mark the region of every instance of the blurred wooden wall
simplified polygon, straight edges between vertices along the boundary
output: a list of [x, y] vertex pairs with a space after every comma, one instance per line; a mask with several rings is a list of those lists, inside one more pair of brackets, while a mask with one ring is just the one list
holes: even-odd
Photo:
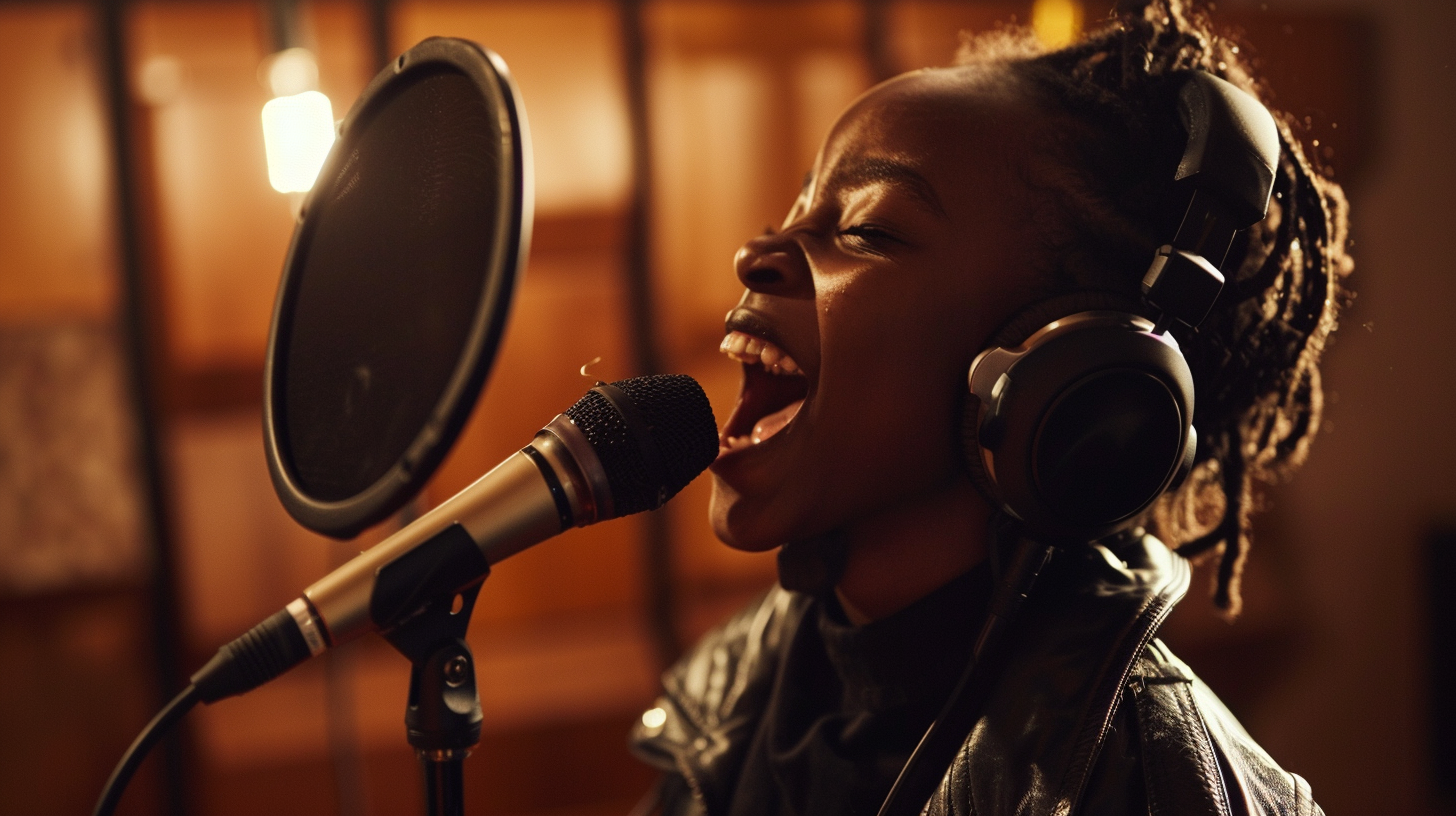
[[[112, 763], [154, 705], [146, 560], [117, 328], [119, 287], [94, 8], [64, 0], [0, 4], [0, 50], [14, 59], [0, 83], [0, 327], [0, 484], [24, 501], [0, 498], [0, 651], [0, 813], [86, 813]], [[149, 251], [146, 272], [160, 311], [161, 398], [185, 663], [190, 668], [387, 529], [343, 545], [306, 532], [288, 518], [272, 495], [261, 448], [261, 369], [273, 293], [292, 226], [291, 201], [268, 186], [258, 114], [268, 95], [257, 74], [267, 50], [262, 4], [235, 0], [143, 0], [127, 5], [131, 91]], [[872, 79], [863, 1], [660, 0], [645, 5], [653, 167], [654, 286], [665, 367], [698, 377], [722, 419], [736, 398], [738, 370], [715, 353], [723, 315], [741, 292], [729, 262], [740, 242], [783, 217], [829, 123]], [[401, 0], [389, 7], [394, 53], [431, 34], [473, 38], [503, 55], [521, 86], [535, 143], [538, 211], [535, 246], [494, 375], [463, 438], [427, 491], [423, 505], [441, 501], [515, 450], [594, 381], [633, 373], [621, 259], [631, 178], [619, 4], [602, 0]], [[622, 747], [630, 722], [652, 699], [659, 669], [644, 620], [641, 520], [629, 519], [572, 532], [500, 565], [483, 589], [470, 636], [479, 664], [486, 733], [468, 768], [467, 801], [474, 813], [612, 813], [626, 811], [652, 778]], [[249, 695], [194, 712], [187, 722], [197, 813], [417, 813], [418, 779], [400, 727], [408, 664], [372, 638], [341, 649]], [[1256, 44], [1282, 104], [1309, 123], [1303, 135], [1344, 172], [1358, 173], [1374, 145], [1368, 74], [1374, 57], [1364, 18], [1341, 10], [1234, 7], [1225, 18]], [[1288, 517], [1272, 514], [1254, 560], [1247, 620], [1230, 630], [1193, 598], [1169, 635], [1258, 732], [1269, 689], [1292, 671], [1284, 652], [1307, 632], [1296, 604], [1280, 587], [1299, 582], [1300, 565], [1281, 555]], [[773, 581], [773, 556], [741, 554], [717, 544], [704, 521], [708, 486], [700, 479], [672, 503], [679, 632], [690, 640]], [[887, 57], [895, 70], [949, 62], [961, 32], [1032, 17], [1030, 1], [881, 3]], [[341, 115], [372, 74], [366, 4], [317, 0], [304, 4], [305, 33], [320, 59], [321, 87]], [[143, 779], [127, 802], [133, 813], [157, 808], [155, 779]], [[21, 568], [24, 551], [63, 568], [40, 580]], [[59, 376], [53, 349], [74, 347], [87, 364]], [[76, 506], [94, 507], [86, 536], [62, 522]], [[73, 474], [77, 439], [94, 441], [95, 461]], [[1250, 673], [1240, 661], [1253, 653], [1266, 669]], [[21, 461], [15, 450], [50, 451]]]

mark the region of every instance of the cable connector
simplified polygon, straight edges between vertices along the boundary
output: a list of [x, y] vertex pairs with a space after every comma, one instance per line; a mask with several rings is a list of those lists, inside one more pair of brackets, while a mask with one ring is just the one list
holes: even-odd
[[199, 699], [208, 703], [249, 691], [279, 676], [312, 655], [310, 647], [293, 616], [285, 609], [276, 613], [235, 640], [223, 646], [206, 665], [191, 677], [191, 683], [197, 688]]

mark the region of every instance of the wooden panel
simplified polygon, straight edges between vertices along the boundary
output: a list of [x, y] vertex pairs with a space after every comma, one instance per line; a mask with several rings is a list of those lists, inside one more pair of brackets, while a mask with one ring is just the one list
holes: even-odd
[[180, 418], [173, 423], [171, 458], [175, 475], [176, 569], [185, 624], [184, 638], [194, 651], [193, 660], [205, 660], [216, 647], [235, 637], [294, 598], [352, 548], [331, 551], [328, 539], [306, 531], [288, 517], [273, 492], [264, 459], [259, 409], [254, 409], [207, 416]]
[[1008, 24], [1030, 25], [1032, 3], [1028, 0], [991, 0], [983, 2], [969, 2], [949, 0], [902, 0], [891, 5], [892, 39], [892, 52], [900, 70], [950, 65], [965, 36], [989, 32]]
[[[101, 787], [125, 748], [151, 716], [157, 703], [149, 664], [151, 651], [148, 600], [143, 590], [125, 589], [0, 600], [0, 812], [11, 814], [89, 814]], [[119, 809], [123, 815], [161, 812], [157, 762], [144, 764]]]
[[[500, 626], [476, 621], [469, 640], [477, 659], [477, 675], [483, 713], [483, 727], [488, 735], [608, 716], [619, 716], [646, 709], [656, 695], [656, 679], [648, 643], [631, 614]], [[326, 659], [316, 660], [247, 695], [194, 714], [198, 746], [218, 768], [238, 769], [285, 759], [302, 759], [327, 752], [327, 693], [340, 694], [352, 702], [346, 713], [364, 751], [376, 751], [404, 744], [403, 718], [410, 673], [409, 663], [382, 640], [370, 639], [347, 645]], [[325, 662], [339, 660], [343, 679], [326, 679]]]
[[[221, 381], [224, 392], [237, 390], [223, 377], [205, 372], [260, 369], [276, 286], [293, 225], [292, 201], [269, 186], [261, 130], [261, 107], [271, 96], [258, 77], [267, 47], [262, 38], [262, 7], [250, 2], [139, 3], [132, 17], [134, 86], [143, 133], [149, 134], [157, 202], [158, 283], [166, 318], [162, 328], [170, 361], [183, 380], [168, 390], [174, 404], [211, 406], [218, 400], [191, 395]], [[321, 88], [331, 95], [335, 116], [341, 119], [371, 73], [365, 62], [360, 14], [356, 7], [337, 2], [321, 4], [311, 19], [318, 38]]]
[[1273, 11], [1236, 6], [1221, 12], [1215, 19], [1244, 49], [1271, 90], [1271, 104], [1292, 116], [1296, 134], [1304, 143], [1306, 153], [1317, 165], [1335, 169], [1346, 184], [1365, 167], [1373, 151], [1377, 120], [1374, 63], [1375, 40], [1371, 22], [1355, 12], [1312, 13], [1287, 10]]
[[[653, 781], [654, 772], [628, 754], [622, 740], [636, 714], [620, 714], [530, 729], [488, 733], [464, 766], [466, 813], [496, 815], [534, 813], [580, 816], [613, 816], [627, 812]], [[202, 773], [200, 812], [215, 816], [253, 816], [264, 813], [276, 816], [308, 816], [338, 812], [335, 775], [326, 757], [314, 755], [294, 760], [260, 758], [260, 763], [240, 768], [209, 768]], [[401, 738], [399, 746], [370, 751], [362, 758], [362, 797], [369, 814], [418, 814], [423, 812], [421, 785], [417, 762]]]
[[474, 40], [500, 54], [509, 66], [524, 99], [535, 153], [537, 208], [543, 214], [618, 208], [625, 200], [628, 181], [628, 130], [621, 74], [616, 3], [595, 0], [544, 3], [521, 0], [484, 3], [461, 0], [405, 0], [397, 5], [394, 17], [396, 51], [402, 51], [427, 36], [453, 36]]
[[136, 93], [145, 106], [139, 109], [143, 131], [150, 134], [157, 205], [158, 280], [164, 306], [166, 347], [175, 366], [185, 369], [249, 364], [261, 359], [275, 287], [292, 224], [289, 200], [269, 187], [259, 112], [270, 96], [257, 77], [266, 50], [261, 38], [261, 6], [245, 2], [209, 3], [146, 3], [137, 5], [131, 19]]
[[[863, 56], [861, 5], [845, 1], [785, 4], [666, 2], [652, 5], [649, 19], [653, 45], [650, 79], [655, 183], [655, 254], [659, 328], [669, 366], [694, 376], [704, 385], [720, 423], [731, 413], [738, 393], [739, 367], [717, 353], [723, 317], [743, 292], [732, 268], [733, 254], [745, 239], [782, 220], [817, 152], [819, 141], [843, 108], [871, 82]], [[706, 522], [709, 482], [704, 476], [674, 500], [672, 519], [687, 635], [697, 634], [774, 581], [774, 554], [746, 554], [729, 549], [716, 540]]]
[[806, 53], [863, 48], [862, 4], [845, 0], [810, 0], [788, 3], [735, 2], [728, 0], [671, 0], [653, 4], [650, 33], [653, 47], [669, 55], [703, 58], [714, 54], [735, 57], [750, 54], [760, 58], [781, 56], [796, 58]]
[[111, 233], [108, 143], [94, 52], [91, 48], [90, 5], [78, 3], [6, 4], [0, 12], [0, 51], [8, 55], [6, 70], [0, 73], [0, 98], [4, 103], [4, 116], [0, 118], [0, 276], [0, 323], [33, 323], [61, 319], [110, 319], [117, 294]]

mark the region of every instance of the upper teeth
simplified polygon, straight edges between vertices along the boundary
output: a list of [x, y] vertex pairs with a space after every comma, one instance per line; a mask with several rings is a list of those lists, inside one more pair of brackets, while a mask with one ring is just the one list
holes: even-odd
[[738, 331], [732, 331], [726, 335], [720, 346], [721, 351], [736, 360], [747, 363], [759, 363], [768, 371], [775, 374], [802, 374], [800, 367], [789, 355], [775, 345], [763, 339]]

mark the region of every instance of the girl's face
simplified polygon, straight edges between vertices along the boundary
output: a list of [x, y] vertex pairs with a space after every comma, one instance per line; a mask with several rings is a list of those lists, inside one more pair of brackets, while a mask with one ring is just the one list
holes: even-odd
[[1010, 80], [985, 68], [918, 71], [881, 84], [856, 101], [830, 131], [801, 193], [779, 231], [752, 238], [736, 253], [735, 271], [747, 290], [727, 319], [724, 352], [743, 362], [744, 378], [738, 404], [722, 431], [714, 473], [710, 518], [719, 537], [738, 549], [759, 550], [848, 528], [940, 490], [959, 478], [960, 415], [969, 364], [996, 327], [1035, 295], [1028, 196], [1016, 168], [1043, 121]]

